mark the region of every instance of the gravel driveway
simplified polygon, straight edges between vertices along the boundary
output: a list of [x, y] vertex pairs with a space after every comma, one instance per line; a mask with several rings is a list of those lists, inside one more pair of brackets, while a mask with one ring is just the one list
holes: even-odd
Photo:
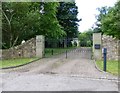
[[77, 48], [79, 49], [75, 49], [69, 52], [67, 56], [67, 60], [65, 57], [65, 54], [59, 55], [49, 58], [44, 58], [35, 62], [18, 68], [3, 70], [1, 74], [2, 78], [2, 90], [5, 91], [118, 91], [118, 82], [117, 77], [107, 73], [98, 71], [95, 67], [95, 66], [92, 59], [91, 61], [91, 50], [88, 48]]

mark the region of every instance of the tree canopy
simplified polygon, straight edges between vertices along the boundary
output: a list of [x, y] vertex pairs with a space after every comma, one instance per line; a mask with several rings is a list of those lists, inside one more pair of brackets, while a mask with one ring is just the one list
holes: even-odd
[[88, 47], [92, 46], [92, 38], [93, 30], [91, 29], [89, 29], [81, 33], [79, 33], [80, 46], [84, 47]]
[[78, 12], [78, 8], [74, 2], [66, 2], [68, 3], [64, 2], [60, 2], [60, 6], [58, 8], [57, 18], [60, 24], [63, 28], [63, 29], [66, 33], [68, 38], [71, 38], [78, 37], [78, 23], [77, 22], [81, 21], [79, 20], [78, 20], [77, 16]]
[[2, 47], [5, 48], [9, 48], [14, 46], [20, 44], [22, 40], [27, 40], [33, 37], [35, 37], [35, 35], [45, 35], [46, 37], [57, 38], [61, 37], [65, 35], [65, 33], [62, 29], [62, 27], [57, 19], [56, 15], [57, 11], [57, 7], [59, 7], [59, 3], [57, 2], [48, 2], [50, 3], [44, 2], [46, 3], [38, 2], [3, 2], [2, 5], [2, 40]]
[[97, 28], [93, 29], [97, 31], [94, 32], [101, 32], [105, 34], [110, 35], [119, 39], [120, 39], [120, 29], [119, 31], [120, 27], [120, 1], [119, 1], [114, 5], [116, 6], [110, 7], [103, 7], [98, 9], [100, 13], [98, 16], [97, 22], [100, 24], [97, 24]]
[[77, 18], [78, 11], [76, 6], [75, 3], [71, 2], [3, 2], [2, 5], [2, 48], [8, 48], [21, 44], [22, 40], [27, 40], [36, 36], [37, 35], [44, 35], [47, 39], [52, 38], [55, 40], [56, 39], [69, 37], [70, 38], [78, 37], [78, 29], [77, 31], [78, 26], [77, 22], [79, 21]]
[[120, 1], [118, 1], [115, 5], [114, 7], [110, 8], [108, 12], [105, 17], [103, 17], [101, 21], [102, 25], [102, 28], [101, 26], [103, 33], [110, 35], [112, 35], [112, 36], [117, 38], [120, 39]]

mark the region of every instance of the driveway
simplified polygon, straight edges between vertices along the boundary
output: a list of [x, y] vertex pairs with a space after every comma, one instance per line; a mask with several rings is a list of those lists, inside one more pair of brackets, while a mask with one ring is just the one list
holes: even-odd
[[66, 54], [57, 55], [53, 57], [49, 58], [44, 58], [35, 62], [18, 68], [2, 70], [1, 72], [2, 80], [2, 90], [5, 91], [118, 91], [118, 82], [117, 77], [112, 75], [108, 73], [98, 71], [95, 67], [94, 62], [95, 61], [91, 60], [91, 49], [89, 48], [78, 48], [68, 52], [67, 56], [67, 60], [66, 58]]

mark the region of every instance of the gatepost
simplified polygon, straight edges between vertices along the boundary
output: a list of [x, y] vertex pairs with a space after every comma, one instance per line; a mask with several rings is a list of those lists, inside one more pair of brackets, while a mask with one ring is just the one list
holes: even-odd
[[44, 47], [45, 40], [43, 39], [45, 39], [43, 35], [40, 35], [36, 36], [36, 57], [42, 58], [44, 55], [44, 51], [45, 45]]
[[102, 58], [102, 39], [101, 41], [102, 38], [101, 33], [93, 33], [93, 56], [95, 60], [101, 60]]

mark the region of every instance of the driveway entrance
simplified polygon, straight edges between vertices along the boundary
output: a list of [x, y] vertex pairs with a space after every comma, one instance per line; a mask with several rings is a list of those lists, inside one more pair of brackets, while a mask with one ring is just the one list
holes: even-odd
[[117, 77], [107, 73], [103, 72], [99, 72], [95, 67], [94, 62], [90, 57], [91, 57], [91, 53], [88, 48], [77, 48], [68, 52], [68, 56], [67, 60], [65, 57], [65, 53], [55, 56], [47, 58], [44, 58], [35, 62], [22, 67], [11, 69], [7, 69], [2, 71], [3, 85], [3, 91], [47, 91], [45, 90], [50, 91], [118, 91], [118, 84]]

